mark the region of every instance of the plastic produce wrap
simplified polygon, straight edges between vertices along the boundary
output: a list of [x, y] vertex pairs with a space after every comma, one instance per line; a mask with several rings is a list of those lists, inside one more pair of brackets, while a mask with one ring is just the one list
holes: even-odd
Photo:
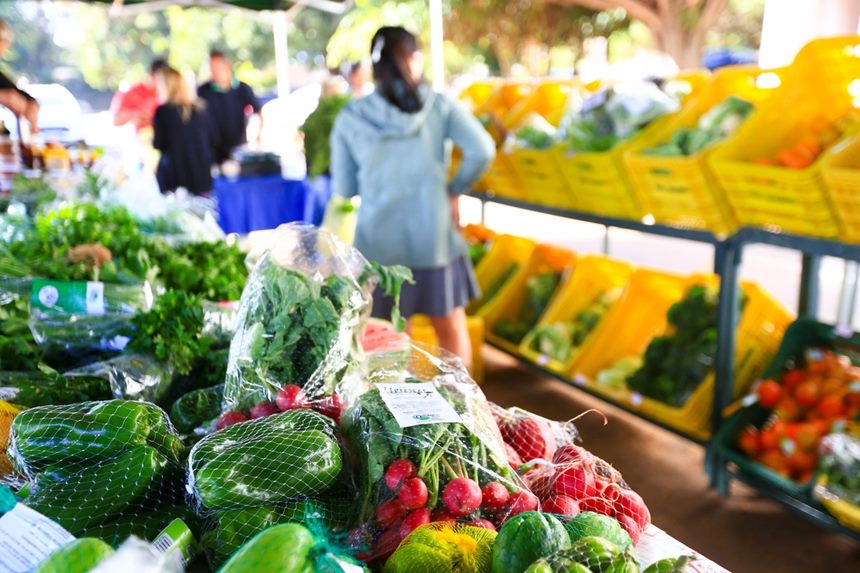
[[635, 544], [650, 521], [650, 514], [642, 498], [625, 483], [620, 473], [609, 464], [574, 442], [578, 436], [571, 423], [554, 422], [517, 408], [507, 410], [495, 407], [494, 412], [501, 434], [506, 444], [513, 452], [511, 456], [518, 465], [523, 481], [540, 500], [541, 511], [556, 514], [562, 519], [567, 520], [581, 513], [593, 513], [614, 518]]
[[30, 284], [30, 327], [35, 341], [48, 354], [74, 354], [78, 352], [123, 350], [129, 341], [128, 332], [131, 319], [138, 313], [148, 311], [153, 303], [153, 294], [148, 282], [141, 285], [121, 285], [98, 282], [72, 281], [59, 281], [33, 278]]
[[[217, 566], [256, 533], [272, 525], [303, 520], [311, 514], [317, 514], [327, 527], [342, 530], [348, 527], [353, 499], [346, 480], [345, 457], [332, 419], [305, 407], [279, 413], [255, 411], [255, 420], [239, 421], [205, 437], [192, 448], [187, 463], [187, 488], [191, 496], [190, 500], [200, 515], [209, 518], [209, 531], [203, 536], [202, 543], [213, 566]], [[228, 423], [223, 416], [219, 421], [220, 428]]]
[[369, 277], [370, 264], [357, 250], [344, 246], [334, 235], [311, 226], [293, 224], [280, 227], [274, 247], [262, 254], [251, 273], [241, 297], [235, 330], [231, 344], [224, 398], [225, 410], [245, 410], [262, 402], [272, 403], [285, 386], [299, 386], [308, 397], [314, 398], [331, 393], [337, 380], [348, 365], [362, 320], [368, 308], [375, 280]]
[[358, 465], [360, 496], [360, 527], [353, 531], [353, 544], [365, 560], [374, 560], [387, 556], [410, 531], [427, 522], [452, 520], [494, 529], [511, 515], [537, 507], [537, 499], [524, 488], [509, 464], [504, 445], [480, 388], [471, 380], [459, 359], [449, 354], [437, 358], [439, 350], [407, 345], [401, 349], [373, 353], [344, 382], [350, 406], [341, 421], [344, 434]]
[[112, 400], [61, 406], [42, 406], [23, 411], [13, 419], [7, 454], [16, 472], [3, 480], [16, 486], [18, 496], [24, 504], [48, 517], [77, 537], [98, 537], [113, 545], [132, 535], [150, 536], [152, 528], [163, 529], [174, 517], [184, 514], [184, 476], [181, 465], [185, 449], [163, 410], [149, 403]]
[[[197, 242], [209, 242], [223, 240], [225, 236], [216, 219], [216, 205], [213, 199], [188, 195], [187, 193], [173, 193], [166, 195], [158, 194], [158, 199], [146, 205], [148, 212], [140, 214], [140, 224], [142, 232], [160, 236], [172, 245]], [[132, 210], [140, 208], [141, 200], [137, 199], [127, 207]]]
[[76, 377], [67, 377], [46, 369], [44, 371], [38, 370], [30, 372], [10, 371], [0, 371], [0, 400], [27, 407], [70, 404], [87, 401], [108, 399], [112, 397], [110, 385], [106, 380], [84, 376]]
[[66, 378], [99, 379], [103, 380], [110, 386], [114, 398], [144, 401], [162, 404], [169, 395], [174, 377], [174, 370], [170, 364], [144, 354], [136, 353], [125, 353], [103, 361], [93, 363], [65, 373]]

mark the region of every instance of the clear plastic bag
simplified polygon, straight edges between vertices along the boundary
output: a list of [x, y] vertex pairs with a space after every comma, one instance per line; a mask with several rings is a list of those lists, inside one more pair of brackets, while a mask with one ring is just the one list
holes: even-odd
[[650, 522], [650, 513], [642, 498], [624, 481], [620, 473], [608, 463], [575, 443], [580, 437], [571, 422], [554, 422], [518, 408], [504, 409], [494, 406], [494, 413], [503, 439], [512, 452], [511, 456], [519, 466], [519, 472], [523, 481], [540, 500], [541, 511], [554, 514], [569, 525], [569, 532], [580, 533], [593, 527], [612, 529], [615, 544], [621, 545], [628, 535], [634, 545]]
[[245, 410], [263, 402], [273, 403], [284, 386], [299, 386], [310, 399], [333, 393], [335, 384], [349, 364], [361, 324], [369, 309], [370, 297], [376, 283], [367, 260], [356, 250], [345, 246], [332, 234], [309, 225], [291, 224], [279, 228], [274, 246], [262, 254], [253, 269], [241, 297], [230, 352], [224, 398], [225, 410]]
[[152, 533], [146, 528], [153, 523], [160, 529], [184, 512], [184, 474], [182, 466], [184, 447], [164, 412], [151, 403], [111, 400], [60, 406], [42, 406], [23, 411], [13, 419], [7, 453], [15, 471], [14, 475], [5, 476], [4, 482], [16, 484], [16, 494], [24, 504], [53, 520], [76, 537], [98, 537], [111, 544], [135, 534], [147, 537]]
[[830, 434], [822, 439], [819, 448], [822, 455], [820, 463], [820, 470], [825, 479], [821, 485], [815, 488], [816, 496], [820, 499], [830, 499], [839, 500], [860, 508], [860, 426], [854, 434], [847, 432]]
[[509, 463], [502, 440], [483, 394], [457, 358], [437, 349], [406, 345], [399, 349], [376, 352], [347, 376], [343, 384], [349, 407], [342, 420], [344, 436], [358, 464], [360, 499], [360, 527], [352, 533], [354, 549], [366, 560], [373, 561], [388, 556], [408, 533], [420, 525], [433, 521], [456, 521], [494, 529], [512, 515], [537, 507], [537, 498], [525, 489]]
[[174, 371], [171, 365], [144, 354], [131, 353], [116, 356], [107, 360], [89, 364], [65, 373], [65, 377], [75, 378], [80, 377], [88, 379], [97, 378], [104, 380], [108, 383], [115, 398], [151, 402], [161, 405], [170, 396], [174, 377]]

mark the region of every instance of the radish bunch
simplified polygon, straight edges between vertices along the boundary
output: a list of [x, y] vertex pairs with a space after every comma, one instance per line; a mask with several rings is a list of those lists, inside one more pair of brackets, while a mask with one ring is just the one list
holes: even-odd
[[215, 429], [220, 430], [235, 424], [251, 419], [266, 417], [281, 412], [296, 409], [312, 409], [331, 418], [338, 424], [344, 407], [341, 398], [336, 393], [313, 401], [309, 400], [300, 386], [293, 384], [288, 384], [281, 388], [277, 393], [274, 403], [269, 401], [263, 401], [256, 404], [247, 411], [237, 410], [231, 410], [224, 413], [216, 420]]
[[650, 513], [641, 497], [624, 482], [619, 472], [583, 448], [570, 444], [556, 450], [551, 463], [526, 473], [523, 477], [530, 489], [541, 499], [541, 511], [572, 516], [584, 511], [590, 511], [613, 517], [618, 521], [636, 544], [650, 521]]

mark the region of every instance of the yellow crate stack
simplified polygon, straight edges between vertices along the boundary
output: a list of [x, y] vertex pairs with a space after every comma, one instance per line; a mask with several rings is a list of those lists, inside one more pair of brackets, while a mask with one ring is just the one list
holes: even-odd
[[[728, 235], [737, 228], [737, 222], [730, 204], [708, 162], [708, 157], [717, 146], [689, 156], [656, 156], [642, 153], [651, 145], [638, 141], [632, 143], [624, 155], [632, 184], [658, 223], [712, 231], [718, 235]], [[695, 127], [702, 115], [732, 94], [754, 104], [761, 104], [773, 90], [766, 87], [778, 85], [779, 80], [778, 71], [762, 70], [754, 66], [736, 66], [723, 69], [716, 73], [708, 83], [686, 101], [681, 112], [665, 122], [654, 136], [658, 143], [667, 142], [678, 129]]]
[[854, 110], [858, 95], [856, 86], [860, 73], [860, 36], [849, 36], [815, 40], [805, 46], [785, 73], [785, 80], [765, 105], [755, 111], [735, 134], [710, 155], [711, 165], [727, 194], [741, 225], [761, 227], [771, 230], [831, 238], [839, 236], [837, 219], [823, 180], [821, 156], [808, 168], [792, 169], [755, 163], [775, 157], [779, 152], [833, 124]]
[[840, 225], [840, 238], [846, 242], [855, 243], [860, 242], [860, 135], [856, 135], [844, 141], [825, 154], [822, 164], [822, 169], [826, 187]]
[[[522, 237], [510, 235], [497, 235], [492, 241], [487, 252], [477, 265], [475, 271], [476, 279], [481, 292], [482, 298], [472, 301], [467, 308], [467, 313], [482, 316], [486, 313], [488, 304], [494, 300], [489, 297], [490, 291], [496, 289], [499, 283], [514, 265], [518, 265], [517, 272], [525, 265], [536, 245], [535, 241]], [[516, 276], [516, 271], [508, 278], [508, 282]], [[501, 293], [501, 289], [497, 290], [495, 298]]]
[[[526, 285], [529, 278], [548, 272], [570, 272], [574, 265], [576, 256], [573, 252], [549, 245], [541, 244], [535, 247], [527, 262], [503, 288], [495, 298], [487, 304], [481, 313], [485, 321], [486, 339], [490, 342], [511, 354], [518, 355], [519, 351], [519, 345], [510, 342], [496, 335], [493, 330], [500, 320], [507, 319], [514, 319], [519, 313], [525, 301], [527, 293]], [[564, 276], [562, 281], [552, 297], [556, 296], [564, 283]]]
[[[570, 321], [608, 291], [618, 288], [623, 288], [633, 270], [632, 265], [619, 261], [600, 256], [590, 256], [580, 259], [576, 264], [570, 278], [560, 289], [538, 324], [540, 326]], [[563, 362], [543, 355], [532, 348], [534, 330], [526, 336], [520, 347], [520, 354], [534, 363], [540, 365], [557, 374], [568, 377], [571, 373], [573, 365], [579, 352], [584, 345], [572, 353], [569, 359]]]

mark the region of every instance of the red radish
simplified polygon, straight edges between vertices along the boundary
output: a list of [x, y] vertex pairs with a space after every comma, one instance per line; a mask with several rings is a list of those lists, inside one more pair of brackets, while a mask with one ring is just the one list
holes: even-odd
[[371, 559], [375, 560], [379, 560], [383, 562], [396, 550], [402, 538], [399, 526], [396, 526], [384, 531], [379, 537], [373, 547]]
[[590, 498], [583, 499], [579, 501], [579, 505], [582, 511], [590, 511], [604, 515], [610, 516], [614, 515], [614, 509], [612, 503], [600, 497], [588, 497]]
[[234, 410], [235, 411], [229, 411], [221, 415], [216, 422], [215, 427], [216, 430], [221, 430], [238, 423], [248, 420], [248, 417], [242, 412]]
[[511, 494], [506, 508], [506, 517], [510, 517], [524, 512], [537, 510], [538, 506], [538, 498], [530, 492], [522, 490], [520, 490]]
[[639, 527], [639, 526], [633, 518], [627, 515], [616, 513], [615, 518], [620, 524], [625, 531], [629, 534], [634, 545], [638, 544], [643, 529]]
[[590, 471], [580, 466], [568, 467], [556, 474], [553, 486], [553, 491], [559, 494], [566, 495], [577, 500], [591, 497], [595, 497], [598, 493], [594, 476]]
[[376, 508], [376, 520], [384, 527], [389, 527], [403, 517], [406, 513], [406, 509], [402, 506], [398, 500], [394, 499], [383, 503]]
[[552, 492], [552, 487], [555, 481], [553, 472], [548, 472], [546, 468], [536, 468], [523, 475], [522, 478], [529, 490], [541, 499], [547, 498]]
[[498, 482], [490, 482], [481, 489], [482, 501], [481, 506], [489, 511], [494, 512], [503, 508], [509, 499], [510, 494], [505, 486]]
[[523, 461], [517, 453], [509, 443], [505, 443], [505, 447], [508, 458], [509, 466], [516, 471], [519, 467], [523, 465]]
[[551, 427], [548, 421], [532, 416], [525, 416], [516, 422], [510, 444], [524, 462], [534, 459], [540, 459], [551, 460], [557, 447]]
[[502, 416], [494, 410], [492, 411], [493, 416], [502, 438], [505, 443], [509, 443], [512, 439], [513, 435], [513, 423], [508, 419]]
[[447, 510], [441, 508], [434, 510], [431, 514], [431, 522], [455, 522], [456, 520], [454, 516], [450, 514]]
[[482, 495], [480, 486], [474, 481], [465, 477], [459, 477], [450, 481], [445, 487], [442, 494], [442, 499], [445, 506], [452, 515], [459, 517], [465, 516], [471, 513], [480, 507], [482, 500]]
[[578, 502], [570, 497], [562, 495], [553, 495], [541, 504], [541, 511], [548, 513], [554, 513], [569, 516], [573, 516], [579, 514], [581, 510]]
[[389, 489], [395, 491], [408, 479], [415, 477], [417, 474], [417, 470], [414, 464], [409, 459], [398, 459], [391, 463], [386, 471], [384, 478], [385, 482]]
[[415, 477], [405, 481], [400, 489], [398, 496], [398, 500], [403, 507], [408, 510], [414, 510], [423, 507], [427, 501], [428, 497], [428, 491], [424, 482], [421, 478]]
[[310, 404], [312, 409], [332, 419], [339, 424], [343, 409], [343, 402], [339, 395], [332, 394]]
[[415, 510], [408, 514], [401, 524], [399, 531], [401, 538], [404, 538], [409, 535], [412, 531], [425, 524], [430, 523], [431, 513], [428, 508], [421, 508]]
[[621, 493], [621, 488], [617, 484], [606, 482], [598, 483], [598, 489], [602, 498], [612, 503], [614, 503], [620, 497]]
[[615, 503], [615, 506], [617, 514], [630, 516], [634, 520], [641, 530], [645, 529], [651, 521], [650, 513], [648, 509], [640, 495], [634, 491], [629, 489], [620, 489], [619, 496]]
[[555, 465], [566, 464], [574, 464], [583, 461], [590, 461], [591, 454], [583, 448], [572, 444], [568, 444], [558, 449], [553, 456], [552, 461]]
[[250, 418], [254, 419], [267, 417], [277, 413], [280, 411], [276, 405], [270, 402], [261, 402], [250, 409]]
[[276, 404], [281, 411], [310, 408], [307, 399], [301, 387], [294, 384], [290, 384], [281, 388], [276, 395]]
[[475, 527], [482, 528], [494, 531], [497, 530], [493, 523], [488, 520], [482, 518], [478, 518], [471, 521], [466, 524]]

